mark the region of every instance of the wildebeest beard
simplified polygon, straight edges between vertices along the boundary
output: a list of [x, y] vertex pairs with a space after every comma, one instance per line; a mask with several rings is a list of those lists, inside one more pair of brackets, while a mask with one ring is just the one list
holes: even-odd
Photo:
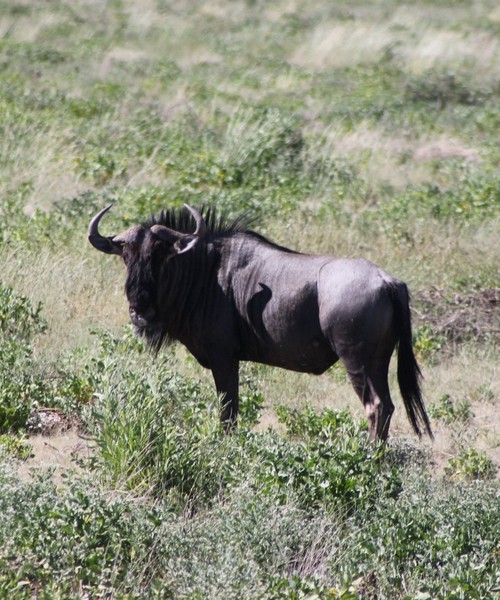
[[169, 314], [165, 312], [169, 305], [168, 290], [171, 277], [164, 271], [170, 271], [171, 276], [177, 270], [174, 265], [169, 266], [161, 264], [162, 257], [157, 257], [143, 263], [138, 261], [134, 264], [129, 265], [129, 272], [125, 289], [130, 306], [137, 307], [142, 315], [154, 315], [151, 320], [144, 326], [134, 325], [135, 334], [144, 341], [151, 351], [156, 355], [162, 348], [170, 346], [176, 338], [168, 332], [168, 323], [173, 320], [174, 322], [180, 319], [181, 315], [174, 311]]
[[146, 329], [144, 328], [134, 327], [135, 334], [140, 338], [143, 338], [149, 350], [156, 356], [160, 350], [169, 346], [176, 340], [172, 337], [159, 325], [158, 326]]

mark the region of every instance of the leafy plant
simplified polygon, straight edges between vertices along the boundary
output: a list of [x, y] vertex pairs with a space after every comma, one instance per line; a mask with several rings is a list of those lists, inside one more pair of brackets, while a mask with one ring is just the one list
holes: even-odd
[[429, 415], [434, 419], [440, 420], [447, 424], [452, 424], [457, 422], [463, 424], [470, 420], [473, 415], [470, 402], [465, 398], [456, 402], [449, 394], [444, 394], [439, 398], [438, 402], [429, 405]]
[[[85, 485], [80, 482], [71, 483], [62, 495], [57, 492], [55, 486], [46, 478], [31, 484], [9, 485], [3, 474], [1, 483], [2, 493], [0, 503], [5, 514], [7, 507], [16, 506], [16, 515], [3, 520], [0, 529], [0, 593], [28, 597], [37, 590], [47, 594], [73, 595], [75, 589], [92, 589], [99, 584], [104, 590], [119, 584], [126, 574], [121, 565], [123, 561], [130, 562], [134, 555], [132, 542], [148, 536], [144, 528], [140, 531], [136, 529], [132, 508], [121, 502], [111, 502], [92, 485]], [[148, 529], [147, 517], [142, 526]]]
[[451, 478], [471, 480], [485, 479], [486, 480], [495, 478], [496, 468], [492, 460], [484, 451], [480, 451], [473, 448], [462, 450], [458, 456], [449, 460], [448, 466], [445, 467], [445, 473]]
[[[218, 417], [218, 407], [214, 406], [215, 397], [208, 401], [197, 384], [183, 379], [167, 371], [163, 362], [157, 360], [147, 374], [131, 369], [119, 369], [118, 360], [102, 358], [100, 379], [95, 388], [99, 399], [85, 411], [85, 421], [97, 448], [97, 453], [93, 460], [95, 469], [102, 470], [111, 481], [124, 485], [127, 489], [143, 491], [148, 488], [149, 492], [159, 497], [170, 495], [173, 504], [208, 502], [218, 493], [225, 471], [222, 456], [227, 445], [222, 440], [222, 431]], [[104, 347], [113, 342], [105, 336]]]
[[383, 460], [385, 451], [384, 447], [371, 444], [366, 436], [366, 424], [357, 426], [348, 412], [336, 412], [328, 409], [318, 414], [309, 406], [303, 411], [295, 411], [281, 406], [279, 410], [279, 418], [287, 427], [288, 439], [272, 438], [272, 444], [263, 448], [257, 480], [264, 485], [265, 493], [274, 493], [282, 502], [294, 497], [309, 510], [318, 505], [347, 509], [369, 504], [377, 497], [382, 488], [387, 495], [397, 495], [401, 483], [396, 470]]
[[22, 436], [18, 436], [2, 434], [0, 437], [0, 445], [7, 453], [9, 455], [20, 460], [27, 460], [32, 454], [32, 447]]
[[69, 358], [65, 364], [63, 359], [59, 365], [48, 365], [38, 360], [33, 351], [33, 343], [36, 335], [44, 334], [48, 325], [43, 316], [41, 303], [35, 306], [27, 297], [17, 295], [12, 289], [0, 286], [0, 433], [13, 432], [23, 430], [33, 409], [40, 406], [45, 407], [64, 408], [67, 413], [78, 413], [83, 405], [89, 402], [93, 394], [94, 376], [87, 370], [77, 371]]
[[31, 342], [35, 334], [45, 332], [46, 324], [41, 315], [42, 308], [40, 304], [34, 307], [30, 300], [23, 296], [17, 296], [12, 289], [0, 286], [0, 433], [22, 428], [25, 424], [29, 415], [33, 401], [45, 395], [46, 385], [42, 378], [33, 374], [33, 367], [34, 363]]
[[42, 315], [42, 306], [39, 302], [35, 307], [28, 297], [16, 295], [12, 288], [0, 285], [0, 334], [3, 340], [7, 341], [30, 342], [34, 336], [46, 332], [47, 324]]
[[439, 359], [439, 354], [443, 347], [445, 340], [443, 336], [435, 333], [430, 325], [423, 325], [415, 330], [413, 337], [413, 344], [415, 353], [418, 359], [430, 362], [437, 362]]
[[241, 378], [240, 384], [241, 388], [239, 396], [239, 408], [238, 415], [239, 425], [245, 429], [250, 429], [259, 423], [260, 415], [265, 399], [251, 376], [245, 378]]
[[358, 596], [351, 585], [348, 589], [339, 589], [323, 584], [315, 578], [301, 578], [297, 576], [286, 578], [273, 578], [270, 582], [265, 596], [271, 600], [302, 600], [311, 599], [332, 600], [336, 599], [341, 600], [358, 600]]
[[500, 508], [496, 486], [480, 485], [480, 481], [468, 486], [462, 481], [456, 485], [433, 481], [424, 476], [406, 479], [402, 493], [395, 499], [383, 498], [368, 511], [355, 512], [347, 525], [345, 538], [341, 539], [339, 553], [343, 556], [340, 571], [348, 581], [357, 581], [359, 591], [363, 590], [371, 596], [399, 597], [402, 588], [406, 588], [412, 598], [424, 594], [437, 598], [462, 597], [480, 598], [494, 596], [498, 586], [495, 573], [498, 567], [498, 556], [495, 549]]

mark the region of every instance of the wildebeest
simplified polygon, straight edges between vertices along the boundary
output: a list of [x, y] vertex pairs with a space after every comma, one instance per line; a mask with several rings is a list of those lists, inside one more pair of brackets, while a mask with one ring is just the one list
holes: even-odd
[[127, 269], [126, 290], [131, 322], [155, 350], [174, 339], [184, 344], [201, 365], [211, 370], [217, 390], [222, 399], [221, 420], [229, 431], [236, 423], [238, 410], [239, 361], [252, 361], [300, 372], [321, 374], [340, 359], [366, 412], [371, 438], [387, 439], [393, 408], [388, 385], [388, 367], [394, 348], [398, 345], [398, 380], [408, 417], [419, 437], [423, 429], [432, 437], [431, 429], [422, 398], [419, 381], [420, 371], [413, 352], [408, 290], [406, 284], [392, 277], [368, 260], [304, 254], [279, 246], [249, 229], [242, 218], [232, 221], [217, 217], [214, 208], [194, 209], [186, 205], [182, 210], [169, 210], [116, 236], [104, 237], [98, 231], [99, 222], [110, 206], [100, 211], [90, 222], [88, 239], [99, 251], [122, 256]]

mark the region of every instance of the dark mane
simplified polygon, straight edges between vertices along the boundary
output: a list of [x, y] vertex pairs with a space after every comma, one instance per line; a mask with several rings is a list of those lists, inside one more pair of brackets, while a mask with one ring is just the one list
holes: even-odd
[[[202, 215], [207, 227], [207, 232], [213, 235], [221, 235], [242, 232], [246, 232], [250, 233], [251, 224], [256, 220], [247, 213], [244, 213], [236, 217], [231, 217], [226, 213], [219, 214], [217, 210], [211, 206], [202, 206], [199, 210]], [[190, 233], [194, 231], [196, 225], [194, 219], [188, 210], [184, 207], [180, 208], [163, 210], [157, 215], [152, 215], [142, 226], [148, 228], [156, 224], [163, 225], [171, 229], [184, 233]]]
[[[234, 233], [246, 233], [256, 238], [260, 241], [288, 253], [297, 254], [297, 252], [288, 248], [282, 246], [270, 240], [264, 236], [252, 230], [251, 227], [257, 219], [257, 217], [247, 212], [231, 218], [227, 213], [219, 213], [215, 207], [211, 206], [202, 206], [199, 210], [202, 215], [207, 227], [207, 232], [212, 235], [218, 236], [222, 236]], [[185, 207], [163, 210], [157, 215], [152, 215], [143, 225], [144, 228], [149, 228], [156, 224], [162, 225], [183, 233], [190, 233], [194, 231], [196, 225], [193, 217]]]

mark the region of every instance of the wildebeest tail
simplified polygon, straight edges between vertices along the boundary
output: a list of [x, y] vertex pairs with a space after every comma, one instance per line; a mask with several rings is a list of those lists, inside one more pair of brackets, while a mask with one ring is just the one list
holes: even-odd
[[409, 295], [407, 287], [403, 282], [397, 282], [391, 285], [394, 303], [396, 327], [399, 335], [397, 376], [400, 389], [408, 417], [416, 433], [421, 437], [423, 428], [432, 440], [433, 436], [429, 420], [422, 397], [420, 382], [422, 375], [414, 354], [412, 344], [412, 338], [411, 317], [409, 305]]

